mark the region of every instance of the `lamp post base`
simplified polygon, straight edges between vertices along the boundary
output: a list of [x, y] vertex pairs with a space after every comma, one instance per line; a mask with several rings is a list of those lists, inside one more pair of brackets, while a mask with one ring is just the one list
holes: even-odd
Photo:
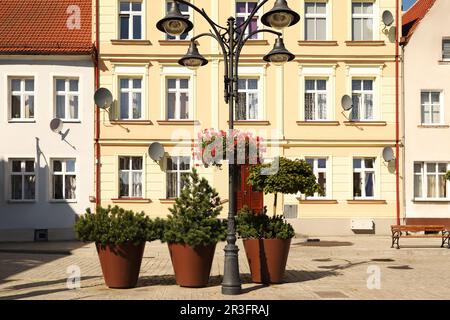
[[239, 250], [236, 244], [226, 244], [224, 251], [225, 251], [224, 274], [222, 285], [222, 294], [227, 295], [238, 295], [242, 293], [241, 283], [240, 278], [239, 272], [238, 255]]

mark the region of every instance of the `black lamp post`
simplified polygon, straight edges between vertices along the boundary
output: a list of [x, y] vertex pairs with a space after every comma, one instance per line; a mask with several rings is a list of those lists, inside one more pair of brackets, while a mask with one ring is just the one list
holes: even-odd
[[[200, 14], [209, 24], [211, 28], [210, 32], [200, 34], [192, 38], [187, 54], [178, 61], [178, 63], [191, 69], [196, 69], [209, 63], [199, 52], [195, 41], [201, 37], [208, 36], [217, 40], [222, 50], [225, 68], [224, 73], [224, 95], [225, 101], [229, 106], [229, 126], [230, 132], [234, 127], [234, 104], [238, 102], [238, 91], [237, 87], [238, 77], [238, 67], [241, 50], [246, 42], [254, 35], [261, 32], [271, 33], [277, 35], [274, 47], [268, 54], [264, 56], [263, 60], [278, 66], [294, 59], [294, 55], [285, 48], [282, 37], [282, 33], [268, 29], [263, 29], [251, 32], [245, 37], [244, 35], [252, 19], [268, 0], [262, 0], [253, 10], [245, 21], [241, 25], [237, 25], [234, 17], [227, 18], [227, 27], [220, 26], [209, 18], [204, 9], [199, 8], [187, 1], [181, 0], [174, 0], [166, 16], [157, 23], [158, 30], [173, 35], [179, 35], [192, 29], [194, 25], [179, 11], [179, 3], [187, 5]], [[224, 273], [222, 285], [222, 293], [229, 295], [241, 294], [241, 283], [239, 274], [238, 255], [238, 248], [236, 244], [236, 229], [235, 225], [236, 203], [236, 195], [235, 191], [236, 173], [234, 159], [229, 159], [229, 207], [227, 233], [225, 252], [225, 258]], [[261, 20], [264, 25], [280, 30], [295, 24], [300, 20], [300, 16], [288, 7], [286, 0], [275, 0], [274, 7], [262, 16]]]

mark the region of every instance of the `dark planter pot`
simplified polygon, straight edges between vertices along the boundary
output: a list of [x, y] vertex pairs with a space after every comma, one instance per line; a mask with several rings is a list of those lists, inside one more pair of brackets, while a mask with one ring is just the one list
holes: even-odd
[[287, 260], [290, 248], [291, 239], [284, 240], [278, 239], [249, 239], [243, 241], [251, 273], [252, 282], [257, 283], [271, 284], [282, 283], [286, 267]]
[[96, 243], [96, 246], [105, 282], [109, 288], [118, 288], [122, 289], [129, 288], [133, 288], [136, 286], [138, 279], [143, 255], [145, 246], [145, 242], [138, 245], [128, 243], [117, 245], [110, 244], [106, 245], [102, 245], [101, 243]]
[[168, 246], [171, 258], [177, 284], [183, 287], [204, 287], [208, 285], [210, 273], [216, 245], [201, 246], [193, 247], [183, 244], [179, 244], [169, 243]]

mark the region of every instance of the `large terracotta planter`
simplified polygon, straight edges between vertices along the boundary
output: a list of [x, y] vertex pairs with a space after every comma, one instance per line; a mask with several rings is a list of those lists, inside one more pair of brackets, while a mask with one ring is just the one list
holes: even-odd
[[118, 245], [111, 245], [113, 244], [103, 245], [96, 242], [96, 246], [105, 282], [109, 288], [118, 288], [122, 289], [135, 287], [137, 283], [138, 279], [143, 255], [145, 246], [145, 241], [144, 243], [137, 245], [131, 243], [127, 243]]
[[183, 244], [179, 244], [169, 243], [168, 246], [171, 258], [177, 284], [183, 287], [204, 287], [208, 285], [210, 273], [216, 245], [202, 246], [193, 247]]
[[287, 260], [290, 248], [291, 239], [284, 240], [278, 239], [249, 239], [243, 241], [251, 273], [252, 281], [256, 283], [262, 283], [266, 284], [275, 283], [282, 283], [286, 267]]

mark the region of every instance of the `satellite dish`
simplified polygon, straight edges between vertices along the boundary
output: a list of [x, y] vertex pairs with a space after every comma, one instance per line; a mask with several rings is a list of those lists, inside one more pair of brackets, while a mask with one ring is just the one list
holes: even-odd
[[353, 106], [353, 102], [352, 97], [351, 97], [348, 95], [344, 95], [341, 100], [341, 104], [343, 109], [346, 111], [351, 110]]
[[50, 124], [50, 128], [53, 132], [60, 133], [63, 127], [63, 123], [61, 119], [57, 118], [55, 118], [51, 120]]
[[390, 161], [394, 160], [394, 153], [392, 149], [393, 148], [387, 147], [386, 146], [383, 150], [383, 159], [387, 162], [392, 162]]
[[394, 18], [392, 14], [389, 10], [385, 10], [382, 15], [382, 20], [385, 26], [387, 27], [392, 25], [394, 21]]
[[151, 159], [155, 161], [159, 161], [163, 159], [165, 151], [163, 146], [161, 143], [155, 142], [149, 146], [148, 152]]
[[95, 92], [94, 96], [94, 99], [95, 103], [99, 108], [106, 109], [110, 107], [113, 101], [113, 97], [112, 94], [108, 89], [104, 88], [100, 88]]

